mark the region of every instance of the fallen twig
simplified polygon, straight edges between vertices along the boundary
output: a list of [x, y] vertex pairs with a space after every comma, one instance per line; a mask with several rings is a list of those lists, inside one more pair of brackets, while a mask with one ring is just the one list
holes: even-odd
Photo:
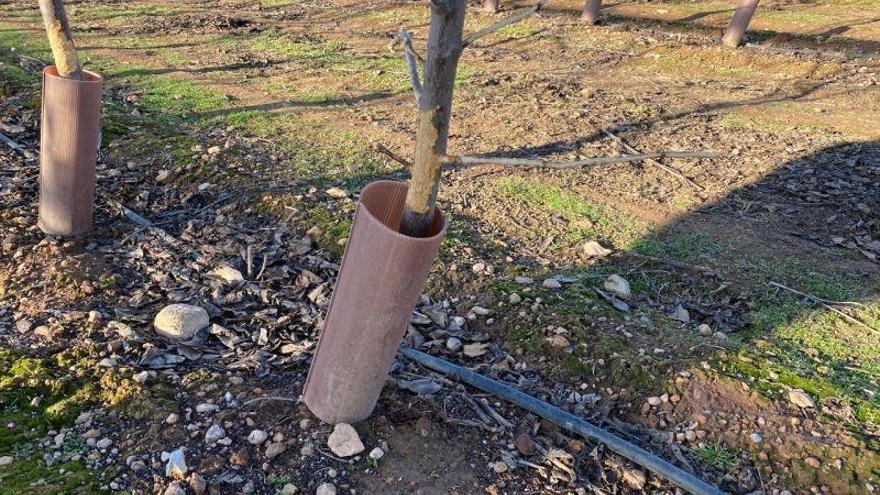
[[861, 303], [849, 301], [834, 301], [826, 300], [810, 294], [801, 292], [776, 282], [770, 282], [770, 285], [805, 297], [835, 313], [854, 324], [861, 326], [874, 332], [880, 333], [880, 329], [866, 323], [832, 306], [832, 304], [849, 306], [864, 307]]
[[[685, 176], [680, 171], [656, 161], [655, 157], [650, 157], [643, 160], [678, 178], [696, 190], [702, 191], [704, 188]], [[601, 130], [604, 134], [612, 139], [631, 153], [639, 153], [639, 151], [630, 145], [624, 140], [606, 128], [602, 128]], [[666, 156], [672, 157], [670, 154]]]
[[808, 298], [816, 302], [837, 305], [844, 305], [849, 306], [864, 307], [864, 304], [853, 301], [837, 301], [820, 298], [814, 295], [802, 292], [774, 281], [772, 281], [768, 284], [782, 289]]
[[692, 264], [672, 259], [655, 257], [632, 252], [625, 252], [624, 255], [630, 257], [647, 260], [686, 270], [696, 271], [708, 275], [716, 275], [716, 271], [711, 268], [704, 266]]
[[520, 21], [536, 12], [543, 7], [544, 1], [543, 0], [530, 7], [524, 9], [518, 13], [492, 24], [465, 37], [462, 41], [462, 49], [468, 46], [478, 39], [493, 33], [509, 25]]
[[252, 399], [243, 403], [243, 407], [257, 402], [270, 400], [273, 401], [298, 402], [301, 399], [295, 398], [284, 397], [278, 396], [265, 396]]

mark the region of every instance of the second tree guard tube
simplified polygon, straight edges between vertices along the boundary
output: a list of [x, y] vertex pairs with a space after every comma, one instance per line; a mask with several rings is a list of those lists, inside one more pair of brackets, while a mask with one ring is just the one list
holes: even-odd
[[321, 420], [329, 424], [358, 422], [370, 416], [378, 399], [399, 346], [410, 322], [413, 309], [422, 291], [446, 229], [446, 221], [439, 209], [435, 209], [431, 228], [427, 237], [419, 238], [402, 235], [399, 231], [407, 189], [406, 184], [390, 181], [376, 181], [363, 189], [329, 310], [305, 385], [304, 400], [309, 409]]

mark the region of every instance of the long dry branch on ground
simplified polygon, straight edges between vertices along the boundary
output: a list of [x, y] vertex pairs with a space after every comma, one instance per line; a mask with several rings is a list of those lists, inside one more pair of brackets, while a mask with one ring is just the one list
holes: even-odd
[[[655, 152], [603, 157], [597, 157], [571, 161], [557, 161], [537, 159], [497, 157], [487, 156], [447, 155], [443, 157], [443, 170], [454, 170], [478, 166], [488, 166], [493, 165], [514, 168], [563, 169], [574, 169], [592, 166], [618, 163], [635, 162], [651, 159], [674, 158], [691, 158], [706, 159], [719, 158], [722, 154], [712, 151], [699, 150], [685, 151], [672, 151], [662, 150]], [[412, 163], [380, 143], [374, 142], [372, 146], [373, 150], [390, 158], [408, 168], [412, 167]]]

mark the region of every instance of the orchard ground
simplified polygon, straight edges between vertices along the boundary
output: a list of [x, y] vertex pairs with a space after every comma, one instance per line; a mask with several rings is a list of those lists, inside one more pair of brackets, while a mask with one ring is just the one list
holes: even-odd
[[[880, 268], [880, 23], [873, 0], [820, 3], [765, 2], [756, 14], [745, 48], [724, 50], [717, 41], [733, 10], [727, 2], [610, 2], [597, 26], [583, 25], [576, 2], [554, 1], [541, 13], [468, 47], [459, 66], [450, 137], [450, 153], [564, 160], [629, 153], [613, 135], [640, 151], [713, 149], [721, 158], [661, 160], [688, 178], [689, 183], [650, 162], [603, 165], [576, 170], [516, 169], [488, 166], [446, 173], [439, 200], [452, 222], [426, 292], [435, 301], [448, 301], [449, 316], [468, 316], [468, 337], [493, 349], [476, 360], [445, 349], [443, 329], [422, 330], [431, 351], [485, 371], [510, 361], [577, 390], [577, 398], [550, 393], [547, 400], [596, 406], [584, 413], [605, 425], [638, 424], [633, 438], [734, 492], [869, 493], [879, 488]], [[355, 193], [372, 179], [407, 177], [399, 164], [372, 150], [376, 141], [408, 158], [412, 148], [416, 113], [403, 59], [387, 47], [401, 26], [413, 31], [416, 48], [424, 49], [429, 8], [414, 2], [157, 1], [108, 4], [86, 0], [68, 5], [83, 64], [107, 80], [96, 237], [72, 243], [48, 240], [35, 228], [35, 163], [3, 148], [0, 291], [0, 395], [3, 411], [0, 455], [15, 458], [0, 470], [1, 493], [87, 493], [113, 482], [135, 493], [166, 489], [160, 468], [135, 471], [125, 457], [171, 450], [202, 433], [211, 421], [186, 429], [162, 423], [169, 413], [186, 414], [178, 384], [192, 406], [228, 390], [245, 402], [259, 386], [268, 396], [297, 396], [314, 334], [285, 333], [283, 343], [302, 345], [280, 367], [244, 372], [221, 360], [209, 366], [182, 364], [148, 386], [130, 380], [141, 368], [125, 361], [125, 350], [90, 334], [119, 319], [150, 340], [150, 316], [186, 291], [137, 289], [147, 276], [135, 241], [145, 234], [119, 214], [123, 203], [170, 233], [201, 246], [170, 275], [187, 279], [203, 257], [240, 266], [248, 244], [272, 243], [273, 229], [314, 240], [322, 260], [338, 263], [356, 202], [324, 194], [331, 186]], [[378, 462], [340, 463], [301, 448], [324, 448], [321, 425], [298, 430], [308, 411], [285, 402], [261, 401], [246, 419], [287, 432], [290, 456], [267, 470], [260, 452], [245, 452], [246, 466], [213, 450], [191, 456], [221, 493], [235, 493], [249, 482], [256, 493], [274, 493], [290, 483], [310, 492], [323, 480], [362, 493], [573, 493], [578, 489], [670, 491], [657, 477], [641, 488], [607, 461], [590, 461], [594, 451], [527, 417], [512, 430], [489, 432], [448, 422], [445, 400], [423, 400], [390, 384], [375, 418], [358, 427], [367, 440], [388, 443], [389, 455]], [[50, 57], [35, 4], [15, 0], [0, 15], [0, 131], [35, 150], [39, 112], [39, 70]], [[82, 411], [92, 411], [118, 439], [119, 454], [89, 459], [73, 433], [57, 447], [64, 471], [44, 461], [47, 432], [71, 427]], [[571, 455], [576, 481], [553, 477], [546, 457], [517, 454], [546, 469], [489, 470], [522, 430]], [[611, 273], [628, 279], [633, 294], [626, 312], [613, 308], [597, 291]], [[501, 14], [468, 11], [466, 30], [473, 31], [526, 4], [503, 3]], [[192, 231], [227, 223], [238, 227], [214, 249]], [[260, 327], [245, 314], [224, 313], [211, 320], [219, 325]], [[95, 310], [105, 315], [97, 323], [65, 315]], [[584, 248], [594, 240], [613, 253], [592, 257]], [[123, 243], [132, 256], [111, 257], [112, 243]], [[266, 252], [272, 272], [285, 252]], [[120, 367], [95, 368], [104, 357], [119, 361]], [[547, 277], [561, 281], [559, 290], [541, 287]], [[260, 313], [259, 301], [239, 312]], [[492, 314], [472, 314], [476, 305]]]

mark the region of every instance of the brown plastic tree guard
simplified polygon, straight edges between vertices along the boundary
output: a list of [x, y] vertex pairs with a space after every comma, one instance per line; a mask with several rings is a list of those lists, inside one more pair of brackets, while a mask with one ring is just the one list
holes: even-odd
[[595, 24], [598, 18], [599, 12], [601, 8], [602, 4], [602, 0], [585, 0], [584, 9], [583, 8], [582, 19], [591, 24]]
[[84, 70], [80, 81], [59, 76], [54, 65], [44, 68], [43, 75], [39, 215], [39, 226], [45, 233], [62, 236], [76, 236], [91, 230], [92, 224], [98, 140], [100, 124], [102, 77]]
[[305, 385], [304, 400], [309, 409], [321, 420], [329, 424], [358, 422], [367, 418], [372, 413], [424, 285], [446, 229], [446, 221], [440, 210], [435, 208], [432, 223], [427, 237], [416, 238], [399, 233], [407, 189], [407, 184], [390, 181], [376, 181], [363, 189], [329, 310]]
[[753, 16], [759, 4], [759, 0], [741, 0], [730, 23], [725, 31], [722, 41], [723, 45], [733, 48], [739, 46], [742, 42], [744, 35]]

